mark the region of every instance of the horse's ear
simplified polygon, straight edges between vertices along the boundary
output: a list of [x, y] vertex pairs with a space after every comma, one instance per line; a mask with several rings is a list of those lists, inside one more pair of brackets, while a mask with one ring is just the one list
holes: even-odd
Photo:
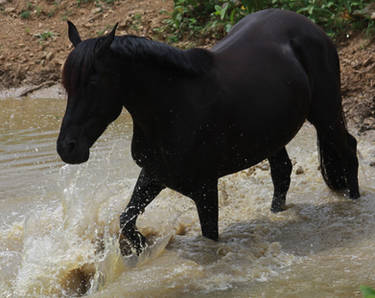
[[106, 36], [104, 38], [98, 45], [95, 49], [95, 52], [97, 56], [100, 56], [109, 48], [113, 41], [115, 36], [116, 29], [118, 25], [118, 23], [116, 23], [111, 32]]
[[80, 37], [77, 29], [73, 23], [69, 21], [67, 21], [68, 25], [68, 33], [69, 39], [72, 43], [75, 48], [81, 41], [81, 39]]

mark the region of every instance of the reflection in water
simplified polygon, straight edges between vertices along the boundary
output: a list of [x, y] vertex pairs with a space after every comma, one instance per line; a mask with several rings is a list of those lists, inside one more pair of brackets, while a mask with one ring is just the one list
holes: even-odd
[[153, 244], [143, 257], [124, 260], [120, 255], [117, 242], [118, 217], [128, 201], [139, 170], [129, 156], [131, 125], [129, 115], [125, 113], [108, 130], [95, 146], [89, 162], [79, 166], [64, 165], [58, 158], [55, 151], [55, 142], [65, 103], [59, 100], [0, 100], [0, 297], [43, 296], [71, 296], [86, 294], [93, 297], [275, 297], [359, 297], [359, 284], [374, 285], [375, 223], [375, 170], [368, 165], [375, 158], [374, 137], [362, 137], [359, 144], [362, 156], [360, 177], [362, 198], [355, 202], [328, 190], [319, 174], [314, 132], [308, 124], [288, 148], [294, 163], [291, 188], [287, 200], [288, 210], [279, 214], [273, 214], [269, 211], [273, 189], [267, 163], [221, 179], [219, 185], [220, 227], [220, 242], [214, 242], [202, 237], [194, 204], [187, 198], [170, 190], [163, 191], [138, 220], [139, 229]]

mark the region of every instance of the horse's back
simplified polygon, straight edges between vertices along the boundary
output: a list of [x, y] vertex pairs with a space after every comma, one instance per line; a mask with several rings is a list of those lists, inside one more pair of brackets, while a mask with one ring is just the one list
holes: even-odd
[[[336, 84], [339, 79], [339, 72], [337, 52], [335, 47], [329, 38], [320, 28], [305, 17], [294, 12], [275, 9], [267, 9], [249, 15], [241, 20], [224, 39], [215, 45], [211, 50], [215, 58], [215, 64], [217, 77], [224, 89], [229, 85], [232, 95], [229, 100], [240, 102], [249, 101], [249, 97], [256, 98], [255, 94], [262, 95], [262, 102], [269, 100], [271, 105], [277, 102], [275, 95], [281, 104], [289, 107], [292, 99], [297, 106], [303, 102], [305, 116], [315, 88], [319, 89], [322, 85], [321, 80]], [[246, 100], [242, 94], [237, 94], [239, 90], [249, 93]]]
[[243, 47], [250, 47], [260, 43], [272, 43], [281, 45], [287, 43], [291, 40], [297, 38], [314, 40], [318, 42], [331, 44], [330, 40], [320, 28], [305, 17], [294, 12], [277, 9], [266, 9], [249, 15], [245, 17], [233, 27], [227, 36], [212, 48], [212, 52], [219, 54], [227, 51], [234, 52], [236, 48]]
[[224, 39], [212, 48], [215, 59], [216, 75], [224, 94], [229, 96], [223, 96], [224, 106], [230, 105], [232, 108], [237, 107], [236, 118], [240, 112], [246, 113], [243, 117], [247, 118], [253, 112], [256, 119], [260, 113], [265, 118], [275, 118], [282, 111], [291, 107], [298, 107], [298, 113], [303, 117], [308, 111], [310, 95], [309, 75], [300, 60], [291, 41], [306, 35], [313, 39], [325, 39], [324, 34], [317, 26], [304, 17], [293, 12], [276, 9], [268, 9], [249, 15], [241, 20]]

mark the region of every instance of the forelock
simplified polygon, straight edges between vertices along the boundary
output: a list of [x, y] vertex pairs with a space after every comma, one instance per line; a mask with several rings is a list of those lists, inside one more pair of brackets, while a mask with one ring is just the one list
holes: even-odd
[[94, 59], [95, 45], [98, 39], [88, 39], [78, 44], [76, 48], [69, 54], [63, 68], [62, 79], [62, 83], [64, 87], [68, 94], [75, 93], [88, 79], [88, 77], [92, 71], [94, 63]]

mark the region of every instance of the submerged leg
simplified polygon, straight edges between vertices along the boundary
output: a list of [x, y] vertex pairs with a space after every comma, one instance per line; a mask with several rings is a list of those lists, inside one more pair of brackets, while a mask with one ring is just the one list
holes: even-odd
[[286, 151], [285, 147], [279, 151], [275, 154], [268, 158], [270, 165], [271, 171], [271, 175], [274, 187], [274, 193], [271, 207], [271, 211], [275, 213], [285, 210], [286, 195], [290, 185], [290, 177], [292, 169], [292, 164]]
[[143, 213], [147, 205], [159, 194], [161, 190], [165, 188], [156, 178], [146, 172], [143, 168], [139, 176], [130, 201], [125, 210], [120, 217], [120, 226], [121, 230], [120, 241], [120, 247], [122, 255], [127, 255], [131, 254], [133, 248], [138, 255], [146, 245], [146, 239], [136, 228], [136, 221], [139, 214]]
[[191, 197], [196, 205], [199, 217], [202, 233], [203, 236], [216, 241], [218, 240], [218, 198], [217, 179], [216, 181], [205, 184], [192, 194]]

